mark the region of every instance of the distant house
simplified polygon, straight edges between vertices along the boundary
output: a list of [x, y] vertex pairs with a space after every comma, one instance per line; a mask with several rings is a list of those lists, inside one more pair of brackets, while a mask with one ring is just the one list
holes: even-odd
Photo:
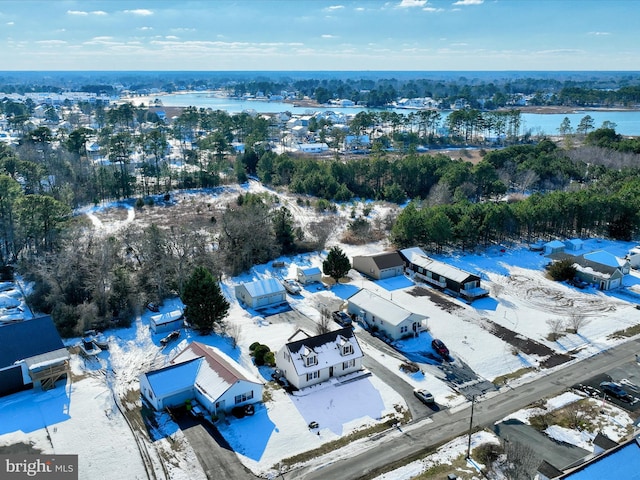
[[286, 302], [286, 291], [283, 285], [276, 278], [269, 278], [247, 283], [243, 283], [235, 287], [235, 292], [237, 299], [250, 308], [259, 308], [281, 304]]
[[54, 383], [68, 374], [70, 356], [62, 341], [50, 316], [37, 318], [10, 324], [0, 327], [0, 396], [6, 395], [30, 388], [40, 387], [44, 390], [56, 387]]
[[624, 276], [630, 272], [630, 262], [625, 259], [621, 259], [606, 251], [601, 250], [592, 252], [580, 256], [568, 257], [574, 260], [574, 265], [577, 269], [576, 276], [583, 281], [594, 285], [601, 290], [610, 290], [622, 286]]
[[300, 389], [361, 370], [363, 353], [351, 327], [348, 327], [315, 336], [304, 335], [300, 340], [293, 340], [296, 334], [276, 353], [276, 366], [282, 371], [289, 382], [296, 388]]
[[465, 271], [458, 268], [436, 260], [429, 257], [418, 247], [414, 247], [398, 251], [404, 260], [407, 272], [411, 274], [414, 279], [422, 281], [453, 295], [460, 297], [469, 302], [488, 295], [489, 291], [481, 287], [481, 280], [479, 276]]
[[161, 314], [150, 316], [150, 328], [153, 333], [162, 333], [178, 329], [182, 327], [184, 322], [183, 317], [183, 312], [180, 310], [175, 310]]
[[186, 401], [194, 399], [206, 409], [209, 414], [216, 416], [229, 411], [234, 407], [262, 401], [263, 383], [240, 365], [218, 349], [198, 342], [193, 342], [176, 356], [167, 367], [145, 373], [140, 376], [140, 388], [143, 399], [156, 410], [160, 411], [169, 408], [184, 405]]
[[376, 329], [392, 340], [398, 340], [410, 336], [417, 335], [426, 328], [426, 317], [409, 311], [402, 307], [366, 289], [361, 289], [360, 291], [348, 298], [348, 304], [347, 309], [348, 313], [354, 316], [361, 322], [365, 324], [371, 329]]
[[299, 150], [304, 153], [321, 153], [325, 152], [329, 150], [329, 146], [325, 143], [302, 143], [298, 145]]
[[309, 267], [305, 268], [297, 267], [296, 276], [298, 282], [304, 285], [322, 281], [322, 272], [319, 267]]
[[634, 268], [638, 268], [640, 265], [640, 245], [638, 245], [630, 249], [625, 257], [629, 262], [631, 267]]
[[371, 146], [371, 141], [369, 135], [346, 135], [344, 142], [344, 149], [347, 151], [367, 151]]
[[385, 252], [372, 255], [362, 256], [353, 256], [352, 265], [355, 270], [369, 277], [380, 280], [397, 276], [402, 275], [404, 271], [404, 261], [398, 252]]

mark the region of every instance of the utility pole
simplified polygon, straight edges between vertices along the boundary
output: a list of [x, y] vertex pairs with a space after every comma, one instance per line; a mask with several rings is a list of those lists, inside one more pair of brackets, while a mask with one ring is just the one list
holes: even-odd
[[469, 429], [468, 438], [468, 447], [466, 457], [467, 461], [470, 457], [471, 441], [473, 418], [475, 399], [475, 395], [473, 395], [472, 398], [471, 412]]

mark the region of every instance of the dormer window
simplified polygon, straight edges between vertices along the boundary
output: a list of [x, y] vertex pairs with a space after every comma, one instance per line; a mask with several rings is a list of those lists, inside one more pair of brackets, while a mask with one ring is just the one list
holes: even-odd
[[305, 346], [303, 349], [302, 354], [302, 358], [304, 359], [305, 365], [306, 366], [308, 367], [312, 366], [317, 365], [318, 361], [316, 353], [311, 349]]
[[338, 341], [338, 347], [340, 350], [342, 356], [353, 354], [354, 350], [353, 351], [353, 346], [350, 341], [345, 338], [341, 336], [339, 336]]

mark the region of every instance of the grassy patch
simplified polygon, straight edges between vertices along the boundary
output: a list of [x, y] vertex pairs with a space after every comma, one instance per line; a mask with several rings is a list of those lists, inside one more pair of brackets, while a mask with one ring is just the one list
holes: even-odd
[[640, 324], [625, 328], [627, 329], [617, 331], [610, 334], [607, 338], [608, 340], [612, 340], [628, 338], [640, 334]]
[[599, 426], [597, 422], [599, 415], [599, 407], [587, 398], [574, 402], [556, 410], [539, 415], [530, 418], [530, 423], [532, 427], [541, 432], [550, 426], [554, 425], [570, 429], [577, 429], [582, 431], [595, 432]]
[[495, 378], [492, 383], [498, 386], [504, 385], [510, 380], [516, 379], [533, 370], [533, 367], [525, 367], [520, 369]]

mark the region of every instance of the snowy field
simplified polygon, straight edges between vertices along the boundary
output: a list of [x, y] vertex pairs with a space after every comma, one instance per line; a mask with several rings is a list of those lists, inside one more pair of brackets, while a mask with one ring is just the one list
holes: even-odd
[[[165, 415], [157, 415], [158, 427], [149, 432], [139, 419], [138, 375], [166, 364], [179, 350], [192, 340], [215, 346], [267, 382], [272, 370], [254, 366], [249, 355], [249, 345], [258, 340], [276, 352], [298, 328], [295, 324], [257, 320], [258, 312], [244, 310], [232, 295], [236, 284], [268, 277], [293, 278], [296, 266], [321, 266], [325, 252], [278, 259], [287, 264], [282, 268], [260, 265], [237, 277], [224, 279], [223, 290], [231, 305], [228, 323], [242, 326], [236, 349], [229, 338], [220, 335], [202, 336], [184, 330], [179, 340], [163, 348], [159, 341], [165, 334], [152, 335], [148, 328], [151, 312], [144, 312], [130, 328], [106, 332], [111, 339], [110, 349], [91, 362], [73, 354], [73, 381], [48, 392], [31, 391], [0, 398], [0, 447], [22, 442], [45, 453], [78, 454], [82, 479], [147, 478], [146, 470], [153, 470], [159, 478], [192, 479], [206, 478], [193, 452], [177, 426]], [[415, 296], [410, 293], [416, 286], [405, 276], [381, 282], [372, 282], [352, 270], [348, 281], [328, 289], [305, 288], [300, 296], [289, 297], [292, 308], [317, 322], [320, 318], [319, 305], [339, 304], [363, 287], [427, 317], [429, 332], [396, 345], [407, 353], [429, 351], [432, 336], [442, 339], [450, 349], [454, 362], [467, 364], [481, 379], [490, 380], [527, 368], [527, 373], [510, 381], [514, 386], [544, 374], [543, 356], [522, 352], [492, 333], [490, 325], [498, 325], [559, 353], [572, 353], [576, 359], [589, 357], [622, 341], [609, 339], [610, 334], [640, 323], [640, 295], [633, 292], [640, 279], [635, 274], [627, 276], [624, 288], [611, 292], [582, 290], [545, 279], [543, 269], [549, 259], [522, 246], [504, 249], [494, 248], [480, 254], [458, 254], [436, 256], [441, 260], [482, 276], [484, 286], [493, 294], [470, 305], [449, 298], [448, 305], [436, 304], [427, 296]], [[256, 410], [255, 416], [238, 419], [231, 417], [217, 426], [244, 464], [258, 475], [271, 476], [280, 461], [402, 414], [407, 408], [405, 400], [374, 375], [344, 385], [329, 383], [290, 396], [270, 382], [266, 388], [271, 398]], [[423, 364], [423, 373], [409, 376], [399, 370], [400, 362], [360, 341], [363, 351], [412, 385], [432, 391], [437, 403], [447, 408], [464, 404], [467, 399], [447, 382], [437, 362]], [[466, 440], [454, 440], [433, 459], [427, 459], [380, 478], [407, 479], [426, 468], [429, 462], [442, 462], [466, 449]], [[574, 311], [589, 318], [576, 334], [564, 334], [555, 342], [550, 341], [548, 320], [568, 318]], [[622, 257], [633, 244], [601, 240], [586, 240], [583, 253], [600, 248]], [[117, 225], [104, 225], [96, 208], [85, 211], [97, 230], [107, 232], [137, 220], [132, 207]], [[383, 242], [361, 246], [339, 245], [348, 256], [377, 253], [387, 248]], [[282, 196], [284, 202], [304, 223], [315, 219], [310, 210], [297, 206], [293, 197]], [[590, 438], [574, 438], [575, 433], [554, 429], [546, 434], [584, 444]], [[384, 216], [390, 207], [371, 203], [371, 218]], [[162, 308], [166, 312], [182, 307], [178, 298], [165, 302]], [[341, 450], [339, 455], [350, 455], [364, 446], [357, 442]], [[483, 433], [474, 438], [474, 445], [498, 439]], [[611, 412], [614, 424], [631, 422], [620, 413]], [[350, 206], [338, 209], [340, 215], [349, 218]], [[311, 431], [307, 424], [315, 420], [321, 428]], [[339, 244], [339, 231], [329, 244]], [[265, 189], [251, 182], [252, 191]], [[229, 197], [212, 198], [224, 204]], [[69, 347], [79, 340], [70, 339]]]

